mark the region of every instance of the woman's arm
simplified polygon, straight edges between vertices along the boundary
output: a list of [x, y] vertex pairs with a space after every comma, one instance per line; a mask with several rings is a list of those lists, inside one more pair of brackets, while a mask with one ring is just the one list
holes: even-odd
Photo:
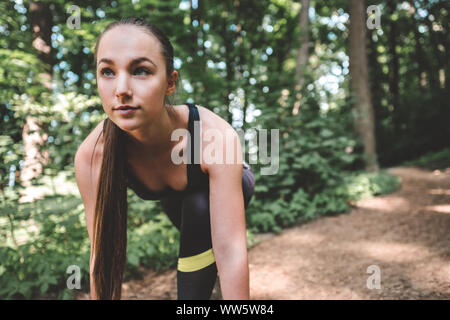
[[91, 167], [91, 157], [94, 149], [93, 138], [98, 136], [102, 126], [103, 120], [82, 143], [76, 153], [74, 161], [75, 176], [79, 191], [83, 201], [85, 209], [86, 224], [91, 246], [90, 269], [90, 293], [91, 299], [98, 299], [94, 285], [93, 270], [95, 259], [95, 253], [93, 249], [94, 215], [96, 200], [98, 179], [101, 162], [100, 161], [102, 156], [101, 154], [102, 148], [100, 139], [95, 149], [96, 152], [92, 161], [92, 170]]
[[[241, 150], [238, 136], [234, 131], [233, 138], [238, 145], [237, 156], [237, 160], [232, 164], [211, 164], [206, 164], [207, 169], [210, 179], [210, 197], [211, 233], [214, 253], [219, 274], [223, 299], [249, 299], [249, 273], [246, 240], [246, 229], [244, 200], [242, 186], [242, 167]], [[225, 157], [226, 147], [224, 146], [224, 157]]]

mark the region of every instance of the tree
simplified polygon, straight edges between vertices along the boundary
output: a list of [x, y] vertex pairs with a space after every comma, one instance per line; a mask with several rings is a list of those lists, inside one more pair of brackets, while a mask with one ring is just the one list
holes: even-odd
[[358, 0], [351, 0], [350, 3], [350, 64], [351, 86], [354, 97], [355, 127], [358, 134], [364, 146], [364, 151], [367, 171], [379, 171], [377, 159], [374, 126], [374, 115], [370, 92], [366, 51], [366, 35], [365, 14], [364, 1]]
[[[34, 39], [32, 45], [37, 50], [39, 60], [45, 65], [45, 70], [40, 76], [45, 87], [50, 92], [52, 88], [52, 72], [54, 60], [51, 42], [52, 14], [48, 3], [32, 1], [30, 4], [31, 26]], [[24, 165], [21, 176], [22, 183], [26, 186], [29, 185], [31, 179], [38, 177], [42, 172], [42, 164], [48, 162], [48, 153], [39, 151], [39, 145], [43, 145], [47, 137], [46, 135], [41, 136], [40, 132], [40, 126], [34, 117], [30, 115], [26, 117], [26, 121], [22, 134], [25, 153]]]
[[[309, 40], [309, 18], [308, 14], [309, 10], [309, 0], [301, 0], [301, 8], [299, 16], [299, 28], [300, 32], [299, 37], [300, 46], [298, 51], [296, 67], [296, 79], [298, 86], [298, 90], [302, 90], [305, 81], [304, 76], [305, 67], [306, 67], [309, 56], [309, 49], [310, 45]], [[292, 114], [297, 115], [300, 104], [296, 103], [293, 108]]]

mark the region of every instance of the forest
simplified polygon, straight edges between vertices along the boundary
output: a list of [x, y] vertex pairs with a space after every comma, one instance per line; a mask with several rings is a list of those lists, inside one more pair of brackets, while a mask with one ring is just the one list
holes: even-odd
[[[128, 17], [138, 17], [153, 23], [166, 33], [174, 47], [174, 67], [181, 75], [171, 104], [195, 103], [204, 106], [224, 119], [236, 129], [245, 132], [241, 141], [245, 154], [255, 173], [255, 193], [246, 214], [248, 248], [252, 247], [259, 234], [280, 234], [286, 229], [327, 217], [336, 217], [350, 212], [360, 200], [400, 191], [406, 178], [389, 172], [388, 168], [409, 167], [447, 175], [450, 164], [450, 2], [446, 0], [331, 0], [327, 1], [311, 0], [99, 0], [93, 1], [33, 0], [6, 0], [0, 2], [0, 188], [0, 299], [75, 299], [77, 292], [89, 293], [89, 263], [90, 245], [82, 202], [74, 177], [74, 156], [83, 140], [105, 116], [97, 89], [94, 47], [98, 36], [110, 22]], [[144, 201], [128, 189], [128, 242], [125, 281], [143, 278], [143, 267], [155, 270], [169, 270], [176, 265], [179, 234], [162, 210], [159, 201]], [[262, 157], [258, 145], [258, 132], [278, 129], [278, 152]], [[438, 225], [450, 226], [448, 215], [450, 186], [445, 185], [432, 190], [446, 190], [434, 205], [447, 214]], [[81, 274], [80, 289], [67, 286], [69, 266], [76, 266]], [[275, 174], [263, 174], [269, 160], [279, 163]]]

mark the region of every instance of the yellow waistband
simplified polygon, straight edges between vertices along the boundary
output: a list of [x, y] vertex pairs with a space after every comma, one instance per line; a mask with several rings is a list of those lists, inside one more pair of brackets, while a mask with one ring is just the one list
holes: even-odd
[[204, 268], [215, 262], [215, 256], [214, 256], [212, 248], [210, 249], [197, 255], [192, 256], [178, 259], [178, 270], [184, 272], [191, 272], [199, 270]]

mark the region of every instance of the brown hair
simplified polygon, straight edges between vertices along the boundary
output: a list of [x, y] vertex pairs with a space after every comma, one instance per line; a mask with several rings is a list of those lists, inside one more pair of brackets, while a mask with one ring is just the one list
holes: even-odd
[[[107, 117], [104, 121], [103, 131], [97, 139], [96, 145], [102, 134], [104, 138], [103, 155], [97, 193], [94, 218], [93, 250], [95, 254], [95, 261], [92, 273], [97, 299], [121, 299], [121, 287], [126, 264], [127, 232], [127, 212], [128, 206], [127, 202], [126, 165], [127, 160], [125, 147], [126, 133]], [[165, 59], [167, 76], [169, 77], [174, 69], [173, 64], [173, 48], [169, 40], [162, 31], [152, 24], [137, 18], [126, 18], [109, 24], [99, 37], [95, 46], [94, 57], [96, 62], [98, 48], [101, 38], [108, 30], [121, 25], [131, 25], [139, 27], [156, 37], [161, 44], [162, 55]], [[175, 114], [170, 104], [168, 111]]]

